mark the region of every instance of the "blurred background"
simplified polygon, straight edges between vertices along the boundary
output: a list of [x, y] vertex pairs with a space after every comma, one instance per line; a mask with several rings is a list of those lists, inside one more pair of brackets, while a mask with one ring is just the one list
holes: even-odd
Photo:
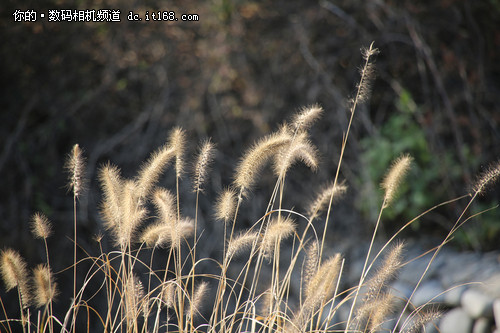
[[[475, 175], [500, 157], [500, 4], [499, 0], [471, 1], [437, 0], [431, 1], [336, 0], [260, 1], [228, 0], [196, 1], [3, 1], [1, 8], [0, 119], [0, 246], [17, 248], [30, 264], [44, 261], [42, 242], [34, 242], [28, 228], [32, 213], [44, 212], [55, 225], [56, 235], [48, 240], [51, 253], [72, 253], [72, 195], [66, 191], [67, 176], [62, 167], [74, 143], [83, 147], [87, 161], [87, 192], [78, 202], [79, 246], [93, 254], [98, 250], [92, 238], [102, 227], [97, 208], [101, 199], [96, 175], [100, 165], [108, 161], [120, 166], [125, 177], [133, 177], [143, 160], [165, 141], [173, 126], [182, 126], [189, 136], [187, 159], [192, 158], [200, 141], [210, 136], [219, 149], [201, 203], [201, 219], [206, 234], [221, 240], [221, 227], [213, 221], [213, 204], [219, 191], [231, 183], [234, 167], [245, 150], [258, 138], [274, 130], [303, 106], [318, 103], [326, 110], [321, 121], [311, 129], [311, 138], [323, 156], [317, 174], [299, 166], [292, 170], [286, 187], [286, 206], [301, 211], [321, 185], [333, 179], [348, 118], [347, 100], [353, 96], [362, 63], [360, 48], [373, 44], [381, 53], [375, 58], [376, 74], [370, 101], [357, 110], [341, 174], [350, 191], [334, 212], [331, 239], [349, 234], [354, 241], [370, 233], [381, 203], [379, 184], [391, 160], [404, 152], [415, 157], [415, 165], [393, 207], [386, 212], [382, 234], [389, 235], [418, 213], [441, 202], [467, 193]], [[481, 215], [457, 234], [451, 246], [461, 250], [487, 251], [497, 249], [500, 232], [499, 209]], [[47, 13], [48, 9], [103, 9], [120, 9], [122, 22], [50, 22], [40, 18], [35, 22], [14, 22], [13, 11], [31, 9]], [[465, 205], [460, 202], [439, 209], [421, 219], [404, 236], [417, 239], [446, 235]], [[274, 179], [264, 173], [257, 189], [251, 195], [240, 216], [241, 227], [252, 225], [264, 210]], [[129, 10], [142, 15], [147, 11], [165, 10], [199, 15], [198, 22], [128, 22]], [[183, 214], [194, 217], [194, 198], [188, 174], [181, 180]], [[473, 213], [497, 205], [500, 191], [496, 187], [473, 206]], [[72, 256], [52, 256], [52, 266], [62, 269], [72, 264]], [[161, 180], [163, 186], [173, 188], [174, 174], [169, 170]], [[215, 242], [208, 242], [203, 251], [207, 256], [217, 249]], [[68, 283], [62, 274], [59, 283]]]

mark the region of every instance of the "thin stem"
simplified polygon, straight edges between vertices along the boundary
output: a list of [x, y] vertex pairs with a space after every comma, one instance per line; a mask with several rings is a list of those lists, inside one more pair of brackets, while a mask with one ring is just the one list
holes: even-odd
[[72, 332], [75, 333], [76, 319], [77, 310], [76, 301], [76, 297], [77, 275], [77, 221], [77, 198], [76, 193], [74, 193], [73, 198], [73, 214], [74, 214], [73, 218], [74, 226], [73, 224], [74, 230], [74, 248], [73, 277], [73, 294], [74, 306], [72, 322]]

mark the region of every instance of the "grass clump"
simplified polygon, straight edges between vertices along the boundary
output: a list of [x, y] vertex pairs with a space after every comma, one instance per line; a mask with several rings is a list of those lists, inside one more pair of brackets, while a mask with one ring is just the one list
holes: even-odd
[[[396, 236], [420, 217], [439, 206], [469, 197], [469, 201], [447, 236], [435, 249], [427, 267], [460, 226], [470, 219], [466, 215], [470, 205], [498, 176], [498, 166], [490, 168], [474, 185], [471, 193], [435, 206], [403, 225], [374, 256], [374, 242], [386, 208], [396, 200], [397, 191], [411, 165], [412, 158], [408, 155], [397, 157], [381, 183], [382, 193], [378, 216], [358, 284], [350, 288], [341, 289], [345, 259], [338, 253], [326, 256], [326, 236], [334, 205], [348, 189], [340, 175], [343, 158], [357, 106], [368, 98], [374, 71], [372, 57], [379, 52], [372, 45], [363, 51], [364, 63], [356, 93], [350, 104], [350, 120], [344, 133], [335, 175], [316, 195], [308, 206], [295, 209], [286, 207], [286, 175], [295, 162], [301, 162], [313, 171], [318, 168], [318, 153], [307, 132], [324, 111], [319, 105], [313, 105], [302, 109], [292, 118], [291, 125], [285, 124], [250, 147], [242, 156], [236, 168], [232, 184], [225, 188], [214, 201], [214, 219], [223, 222], [222, 258], [200, 258], [199, 243], [209, 241], [198, 229], [200, 196], [210, 176], [208, 171], [215, 155], [215, 145], [209, 140], [202, 142], [193, 164], [193, 191], [196, 196], [195, 217], [182, 215], [179, 184], [185, 174], [186, 160], [186, 132], [176, 127], [165, 144], [152, 154], [133, 178], [125, 179], [118, 167], [109, 163], [100, 167], [99, 178], [102, 191], [101, 217], [116, 247], [113, 251], [103, 251], [103, 235], [98, 236], [99, 254], [78, 259], [76, 254], [77, 238], [77, 199], [81, 194], [83, 159], [79, 146], [75, 145], [68, 164], [74, 201], [74, 292], [70, 308], [62, 317], [53, 312], [52, 303], [58, 294], [46, 240], [51, 234], [51, 223], [41, 214], [34, 214], [32, 225], [34, 235], [45, 242], [47, 261], [33, 269], [33, 279], [29, 281], [27, 266], [18, 252], [8, 249], [2, 251], [0, 268], [7, 290], [18, 288], [20, 319], [9, 318], [4, 308], [5, 318], [0, 321], [4, 331], [13, 332], [21, 326], [25, 332], [75, 332], [81, 319], [94, 325], [86, 328], [106, 332], [295, 332], [379, 332], [390, 316], [396, 320], [391, 332], [413, 332], [439, 316], [437, 312], [424, 312], [423, 308], [411, 309], [411, 295], [403, 309], [395, 312], [393, 296], [388, 287], [403, 264], [403, 243], [395, 243]], [[238, 230], [239, 215], [243, 215], [242, 203], [257, 185], [267, 163], [271, 163], [276, 182], [264, 212], [247, 230]], [[175, 172], [175, 190], [160, 187], [159, 179], [171, 162]], [[83, 281], [76, 281], [76, 273], [83, 260], [91, 264]], [[165, 261], [160, 269], [153, 269], [154, 257], [160, 251]], [[411, 310], [411, 322], [401, 322], [406, 308]], [[336, 314], [346, 307], [348, 316], [339, 321]], [[213, 264], [215, 273], [201, 270], [207, 264]], [[299, 290], [294, 289], [295, 281], [301, 281]], [[415, 291], [425, 276], [426, 270], [415, 287]], [[94, 298], [105, 305], [95, 306]]]

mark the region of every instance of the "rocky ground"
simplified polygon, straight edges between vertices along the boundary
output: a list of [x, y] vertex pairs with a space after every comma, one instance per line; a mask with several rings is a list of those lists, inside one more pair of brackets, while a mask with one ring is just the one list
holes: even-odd
[[[471, 252], [460, 252], [444, 247], [429, 268], [424, 279], [411, 299], [411, 303], [404, 314], [402, 322], [411, 315], [413, 310], [421, 308], [441, 311], [442, 316], [431, 324], [427, 325], [426, 332], [458, 333], [472, 332], [477, 333], [500, 332], [500, 252], [475, 253]], [[422, 246], [413, 241], [407, 244], [405, 256], [406, 265], [402, 268], [399, 275], [391, 286], [391, 290], [399, 300], [394, 313], [399, 313], [412, 293], [418, 281], [425, 270], [433, 253], [417, 258], [425, 252]], [[347, 277], [349, 281], [356, 283], [363, 265], [364, 258], [359, 254], [349, 266]], [[388, 328], [394, 327], [394, 321], [386, 323]], [[346, 313], [341, 313], [339, 320], [345, 320]]]

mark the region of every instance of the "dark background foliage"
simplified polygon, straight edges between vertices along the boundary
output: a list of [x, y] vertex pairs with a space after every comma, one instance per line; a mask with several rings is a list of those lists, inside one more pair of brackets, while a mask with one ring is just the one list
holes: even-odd
[[[81, 1], [77, 2], [53, 1], [4, 1], [2, 5], [1, 35], [0, 164], [0, 246], [17, 248], [31, 263], [43, 260], [41, 244], [32, 240], [29, 230], [30, 215], [39, 210], [47, 215], [57, 228], [49, 244], [53, 253], [72, 253], [72, 199], [65, 189], [64, 161], [74, 143], [79, 143], [87, 157], [87, 194], [79, 202], [79, 245], [90, 253], [95, 246], [92, 236], [102, 229], [97, 209], [100, 199], [96, 175], [99, 165], [109, 160], [121, 167], [125, 176], [131, 177], [148, 154], [164, 142], [171, 127], [181, 126], [189, 133], [188, 159], [192, 156], [199, 141], [210, 136], [217, 144], [218, 152], [201, 206], [202, 218], [208, 231], [220, 231], [213, 221], [212, 205], [218, 191], [231, 183], [235, 163], [252, 141], [276, 128], [302, 106], [318, 102], [326, 111], [321, 121], [313, 127], [312, 138], [324, 157], [317, 175], [299, 166], [291, 174], [287, 188], [287, 206], [301, 210], [319, 186], [333, 177], [348, 117], [347, 100], [353, 95], [361, 62], [360, 48], [374, 42], [380, 53], [376, 58], [377, 75], [370, 102], [357, 111], [341, 175], [351, 190], [335, 213], [333, 231], [353, 234], [371, 225], [374, 210], [381, 204], [378, 184], [390, 161], [404, 151], [415, 155], [416, 167], [398, 205], [389, 214], [384, 229], [389, 234], [418, 211], [467, 192], [476, 172], [499, 157], [500, 33], [500, 1], [479, 1], [308, 1], [254, 1], [232, 0], [196, 1]], [[35, 22], [13, 22], [14, 9], [46, 11], [51, 8], [70, 9], [120, 8], [121, 23]], [[497, 247], [499, 211], [483, 215], [458, 237], [457, 247], [487, 250]], [[432, 214], [409, 233], [411, 237], [443, 235], [453, 223], [462, 207], [454, 204]], [[129, 10], [143, 14], [147, 9], [199, 14], [198, 22], [128, 22], [126, 17]], [[253, 223], [262, 211], [271, 178], [265, 175], [246, 206], [240, 223]], [[183, 177], [183, 213], [193, 215], [194, 197], [189, 190], [189, 176]], [[477, 209], [488, 208], [498, 202], [498, 190], [485, 197]], [[61, 269], [71, 264], [71, 256], [55, 257], [51, 264]], [[161, 181], [167, 187], [174, 183], [170, 170]], [[205, 253], [213, 251], [216, 244], [207, 244]]]

